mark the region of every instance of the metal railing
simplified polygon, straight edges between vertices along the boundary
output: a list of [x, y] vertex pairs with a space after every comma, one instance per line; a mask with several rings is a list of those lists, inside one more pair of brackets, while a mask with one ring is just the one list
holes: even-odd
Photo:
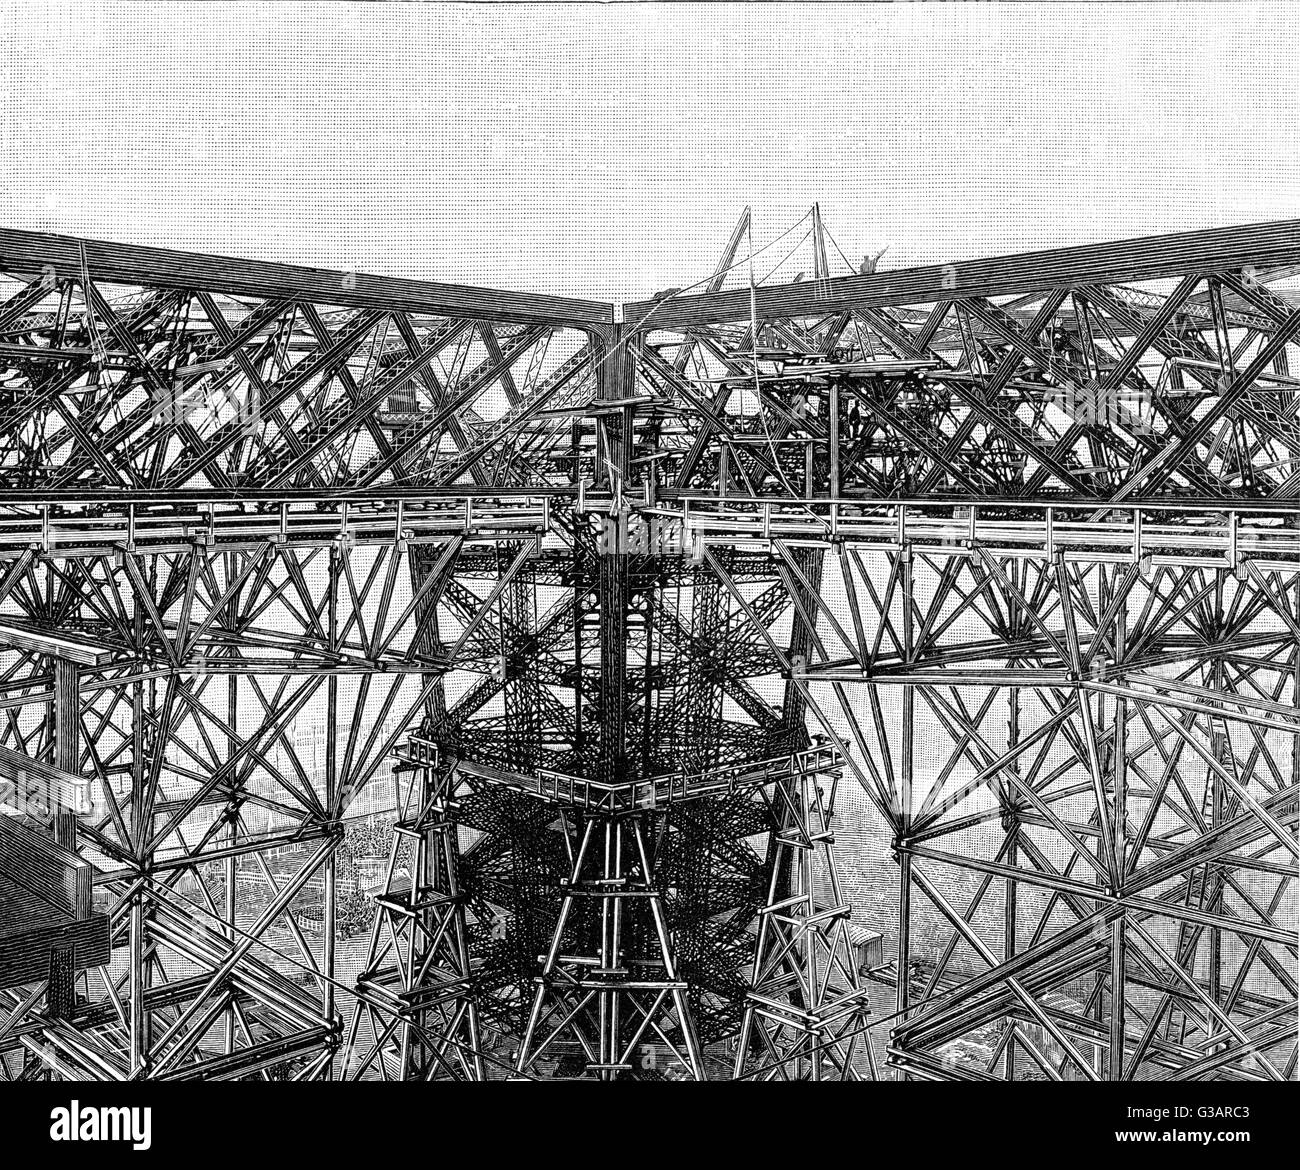
[[424, 767], [453, 766], [461, 771], [553, 803], [561, 803], [594, 811], [611, 812], [658, 808], [673, 803], [742, 792], [764, 787], [794, 775], [835, 773], [845, 762], [840, 751], [819, 738], [807, 749], [756, 760], [744, 761], [699, 771], [680, 771], [624, 781], [607, 782], [540, 767], [531, 773], [515, 772], [453, 756], [433, 741], [414, 734], [396, 754], [406, 764]]

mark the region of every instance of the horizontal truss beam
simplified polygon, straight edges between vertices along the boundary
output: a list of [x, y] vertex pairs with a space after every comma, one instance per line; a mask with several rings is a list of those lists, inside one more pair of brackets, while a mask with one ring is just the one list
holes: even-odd
[[[1080, 284], [1155, 279], [1216, 270], [1267, 269], [1300, 260], [1300, 219], [1158, 236], [875, 273], [756, 289], [756, 313], [760, 319], [823, 315], [850, 308], [940, 303], [962, 297], [1024, 294]], [[751, 309], [748, 288], [674, 298], [663, 303], [644, 301], [624, 305], [625, 319], [646, 331], [749, 319]]]
[[334, 271], [284, 264], [223, 257], [0, 228], [0, 269], [31, 276], [52, 270], [57, 278], [80, 278], [84, 270], [107, 282], [180, 289], [196, 288], [257, 297], [283, 297], [328, 304], [497, 321], [603, 328], [614, 322], [611, 304], [553, 296]]

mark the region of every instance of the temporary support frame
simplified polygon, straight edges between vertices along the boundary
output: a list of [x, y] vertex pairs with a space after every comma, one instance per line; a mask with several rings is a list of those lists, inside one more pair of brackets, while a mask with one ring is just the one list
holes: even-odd
[[848, 1080], [876, 1079], [876, 1063], [868, 1032], [870, 1011], [867, 988], [860, 977], [848, 930], [851, 908], [844, 899], [836, 862], [826, 796], [817, 782], [824, 777], [804, 772], [775, 788], [774, 796], [780, 807], [778, 826], [768, 845], [774, 856], [766, 905], [760, 911], [754, 964], [736, 1049], [735, 1079]]
[[[603, 1081], [638, 1068], [658, 1068], [661, 1048], [665, 1074], [704, 1080], [703, 1060], [686, 995], [688, 985], [679, 975], [660, 894], [656, 887], [641, 814], [586, 817], [577, 837], [575, 858], [549, 948], [542, 965], [529, 1018], [518, 1053], [516, 1069], [520, 1074], [536, 1073], [549, 1046], [570, 1042], [588, 1072]], [[570, 953], [574, 940], [567, 931], [580, 916], [599, 920], [597, 953]]]
[[[700, 1016], [725, 1039], [745, 1027], [737, 972], [753, 969], [746, 924], [762, 920], [745, 836], [759, 794], [807, 788], [806, 722], [824, 736], [886, 823], [899, 868], [890, 1062], [902, 1077], [1294, 1079], [1296, 786], [1300, 765], [1300, 428], [1295, 377], [1300, 310], [1281, 282], [1300, 265], [1300, 224], [1283, 222], [839, 278], [747, 290], [724, 287], [749, 223], [743, 217], [704, 292], [613, 308], [590, 302], [306, 269], [0, 231], [0, 623], [5, 627], [2, 750], [89, 784], [94, 811], [76, 818], [75, 845], [98, 868], [115, 947], [62, 1008], [38, 985], [0, 990], [0, 1075], [112, 1078], [335, 1076], [355, 989], [338, 977], [341, 846], [351, 816], [416, 726], [443, 748], [471, 811], [425, 794], [442, 813], [418, 823], [428, 890], [450, 899], [426, 927], [465, 944], [415, 967], [477, 984], [442, 1023], [402, 1009], [385, 1017], [411, 1052], [442, 1034], [461, 1076], [499, 1075], [536, 935], [554, 937], [566, 836], [552, 822], [649, 827], [645, 899], [665, 864], [690, 897], [661, 891], [668, 953], [707, 938], [723, 961], [688, 974], [673, 1020]], [[671, 851], [674, 814], [707, 821], [714, 881]], [[780, 1075], [818, 1075], [810, 1050], [781, 1045]], [[319, 719], [323, 759], [304, 763], [294, 724]], [[480, 919], [523, 888], [505, 940]], [[394, 1075], [452, 1074], [427, 1053], [394, 1063]], [[685, 1061], [692, 1074], [717, 1075], [709, 1034]], [[596, 1065], [624, 1064], [614, 1028], [596, 1039]], [[74, 670], [51, 638], [103, 647]], [[512, 1066], [537, 1071], [533, 1039]]]

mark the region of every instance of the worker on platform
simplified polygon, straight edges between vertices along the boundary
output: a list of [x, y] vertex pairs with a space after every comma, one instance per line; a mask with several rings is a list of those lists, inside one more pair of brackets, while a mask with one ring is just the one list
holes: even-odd
[[849, 405], [846, 417], [846, 423], [847, 437], [852, 441], [857, 441], [862, 435], [864, 429], [862, 415], [858, 403], [855, 398]]
[[874, 274], [877, 270], [878, 262], [887, 250], [889, 246], [886, 246], [873, 255], [864, 255], [859, 267], [859, 274], [864, 275]]

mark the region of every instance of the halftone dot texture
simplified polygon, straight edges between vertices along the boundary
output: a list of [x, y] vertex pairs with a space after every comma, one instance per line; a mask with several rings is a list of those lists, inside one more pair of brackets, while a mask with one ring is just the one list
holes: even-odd
[[35, 3], [1, 0], [0, 210], [7, 225], [334, 267], [628, 301], [706, 276], [743, 206], [753, 205], [757, 245], [775, 236], [819, 200], [833, 235], [852, 259], [888, 244], [890, 267], [1295, 215], [1300, 184], [1300, 103], [1291, 59], [1276, 46], [1295, 43], [1297, 8], [1235, 5], [576, 5]]
[[[830, 231], [851, 262], [886, 245], [889, 267], [1296, 216], [1300, 190], [1300, 102], [1292, 56], [1300, 9], [1241, 5], [583, 5], [0, 3], [0, 222], [7, 226], [362, 271], [624, 301], [707, 276], [743, 206], [753, 207], [755, 245], [767, 244], [819, 202]], [[838, 834], [855, 921], [893, 937], [896, 873], [879, 816], [846, 778]], [[933, 776], [952, 745], [919, 743], [918, 772]], [[364, 957], [364, 940], [343, 940], [338, 965], [345, 982]], [[319, 768], [319, 743], [309, 732], [298, 746], [304, 768]], [[757, 265], [763, 274], [801, 240], [802, 227]], [[383, 793], [376, 787], [352, 811], [384, 813]], [[930, 957], [941, 934], [918, 930], [916, 953]], [[780, 270], [788, 279], [802, 267], [807, 245]], [[996, 891], [986, 913], [1002, 913]]]

